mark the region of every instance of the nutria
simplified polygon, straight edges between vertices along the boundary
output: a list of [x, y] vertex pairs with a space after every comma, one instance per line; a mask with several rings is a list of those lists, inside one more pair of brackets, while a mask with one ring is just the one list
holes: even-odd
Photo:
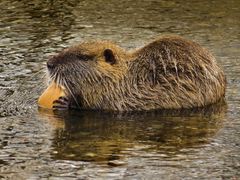
[[54, 102], [54, 109], [73, 108], [100, 110], [128, 111], [141, 110], [166, 109], [187, 109], [196, 107], [200, 107], [215, 103], [224, 97], [226, 82], [224, 72], [218, 65], [213, 55], [207, 50], [196, 43], [177, 36], [163, 36], [141, 48], [133, 51], [127, 51], [120, 47], [108, 41], [100, 41], [84, 42], [64, 50], [57, 55], [50, 58], [47, 63], [50, 79], [65, 88], [66, 97], [61, 97]]

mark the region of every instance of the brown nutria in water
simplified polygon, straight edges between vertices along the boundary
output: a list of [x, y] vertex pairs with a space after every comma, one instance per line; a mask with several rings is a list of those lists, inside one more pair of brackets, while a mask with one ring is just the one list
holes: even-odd
[[66, 97], [61, 97], [54, 102], [53, 108], [60, 109], [75, 107], [82, 109], [125, 111], [163, 109], [176, 109], [200, 107], [215, 103], [224, 97], [225, 93], [226, 81], [223, 70], [218, 66], [216, 60], [210, 52], [196, 43], [177, 36], [163, 36], [141, 48], [134, 51], [127, 51], [116, 45], [110, 42], [102, 41], [85, 42], [69, 48], [54, 56], [46, 63], [50, 74], [50, 78], [65, 89]]

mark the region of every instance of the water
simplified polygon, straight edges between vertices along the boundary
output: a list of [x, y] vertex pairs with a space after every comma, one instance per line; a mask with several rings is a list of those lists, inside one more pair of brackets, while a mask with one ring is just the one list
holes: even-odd
[[[0, 7], [0, 143], [0, 178], [21, 179], [134, 179], [234, 179], [240, 178], [240, 84], [240, 1], [236, 0], [200, 1], [187, 0], [183, 2], [178, 0], [167, 1], [163, 0], [125, 1], [111, 0], [107, 2], [102, 0], [90, 1], [64, 0], [38, 0], [28, 1], [0, 0]], [[63, 48], [83, 40], [94, 39], [105, 39], [113, 41], [127, 49], [142, 46], [150, 40], [161, 34], [177, 34], [196, 41], [211, 50], [226, 73], [228, 83], [226, 95], [226, 102], [194, 112], [171, 113], [167, 112], [157, 112], [122, 114], [112, 114], [96, 112], [67, 112], [55, 114], [51, 112], [38, 110], [36, 106], [36, 100], [46, 86], [46, 80], [44, 76], [45, 64], [48, 56], [57, 52]]]

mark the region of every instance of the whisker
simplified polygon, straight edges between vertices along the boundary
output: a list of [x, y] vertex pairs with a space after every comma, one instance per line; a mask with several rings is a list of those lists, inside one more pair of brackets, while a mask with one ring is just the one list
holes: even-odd
[[59, 75], [60, 74], [56, 73], [56, 83], [58, 87], [59, 85]]
[[46, 78], [46, 74], [42, 74], [40, 78], [39, 76], [40, 80], [41, 80]]
[[[41, 69], [37, 72], [32, 75], [31, 78], [33, 78], [39, 74], [44, 72], [45, 69], [46, 68], [43, 68]], [[44, 73], [44, 74], [45, 74], [46, 73]]]
[[58, 84], [60, 87], [61, 83], [61, 81], [60, 83], [61, 79], [61, 74], [58, 73]]
[[50, 80], [55, 82], [57, 86], [61, 86], [65, 87], [72, 97], [76, 103], [76, 104], [80, 109], [80, 106], [78, 102], [76, 97], [74, 95], [72, 91], [69, 87], [68, 83], [67, 82], [63, 77], [62, 79], [62, 74], [59, 73], [59, 69], [57, 69], [54, 73], [50, 74]]
[[65, 79], [62, 79], [65, 87], [66, 87], [69, 92], [73, 98], [79, 108], [80, 108], [80, 107], [79, 103], [78, 103], [76, 98], [69, 87]]
[[56, 71], [50, 75], [50, 78], [51, 80], [56, 82], [58, 74], [58, 70]]

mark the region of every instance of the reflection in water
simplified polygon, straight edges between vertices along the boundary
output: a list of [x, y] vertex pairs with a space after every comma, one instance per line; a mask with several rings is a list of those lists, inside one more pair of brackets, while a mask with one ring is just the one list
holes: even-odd
[[145, 112], [122, 114], [116, 113], [92, 112], [87, 111], [79, 112], [75, 111], [67, 112], [61, 112], [50, 115], [53, 112], [39, 111], [41, 116], [49, 116], [49, 124], [55, 124], [56, 130], [53, 142], [53, 149], [52, 156], [56, 159], [74, 160], [95, 161], [107, 161], [119, 159], [130, 156], [134, 154], [135, 148], [140, 147], [145, 151], [152, 151], [168, 155], [174, 154], [180, 150], [186, 148], [199, 146], [209, 141], [215, 135], [222, 125], [225, 114], [226, 108], [225, 102], [220, 102], [219, 104], [213, 105], [203, 109], [193, 110], [187, 110], [183, 112], [176, 112], [174, 113], [165, 111]]

